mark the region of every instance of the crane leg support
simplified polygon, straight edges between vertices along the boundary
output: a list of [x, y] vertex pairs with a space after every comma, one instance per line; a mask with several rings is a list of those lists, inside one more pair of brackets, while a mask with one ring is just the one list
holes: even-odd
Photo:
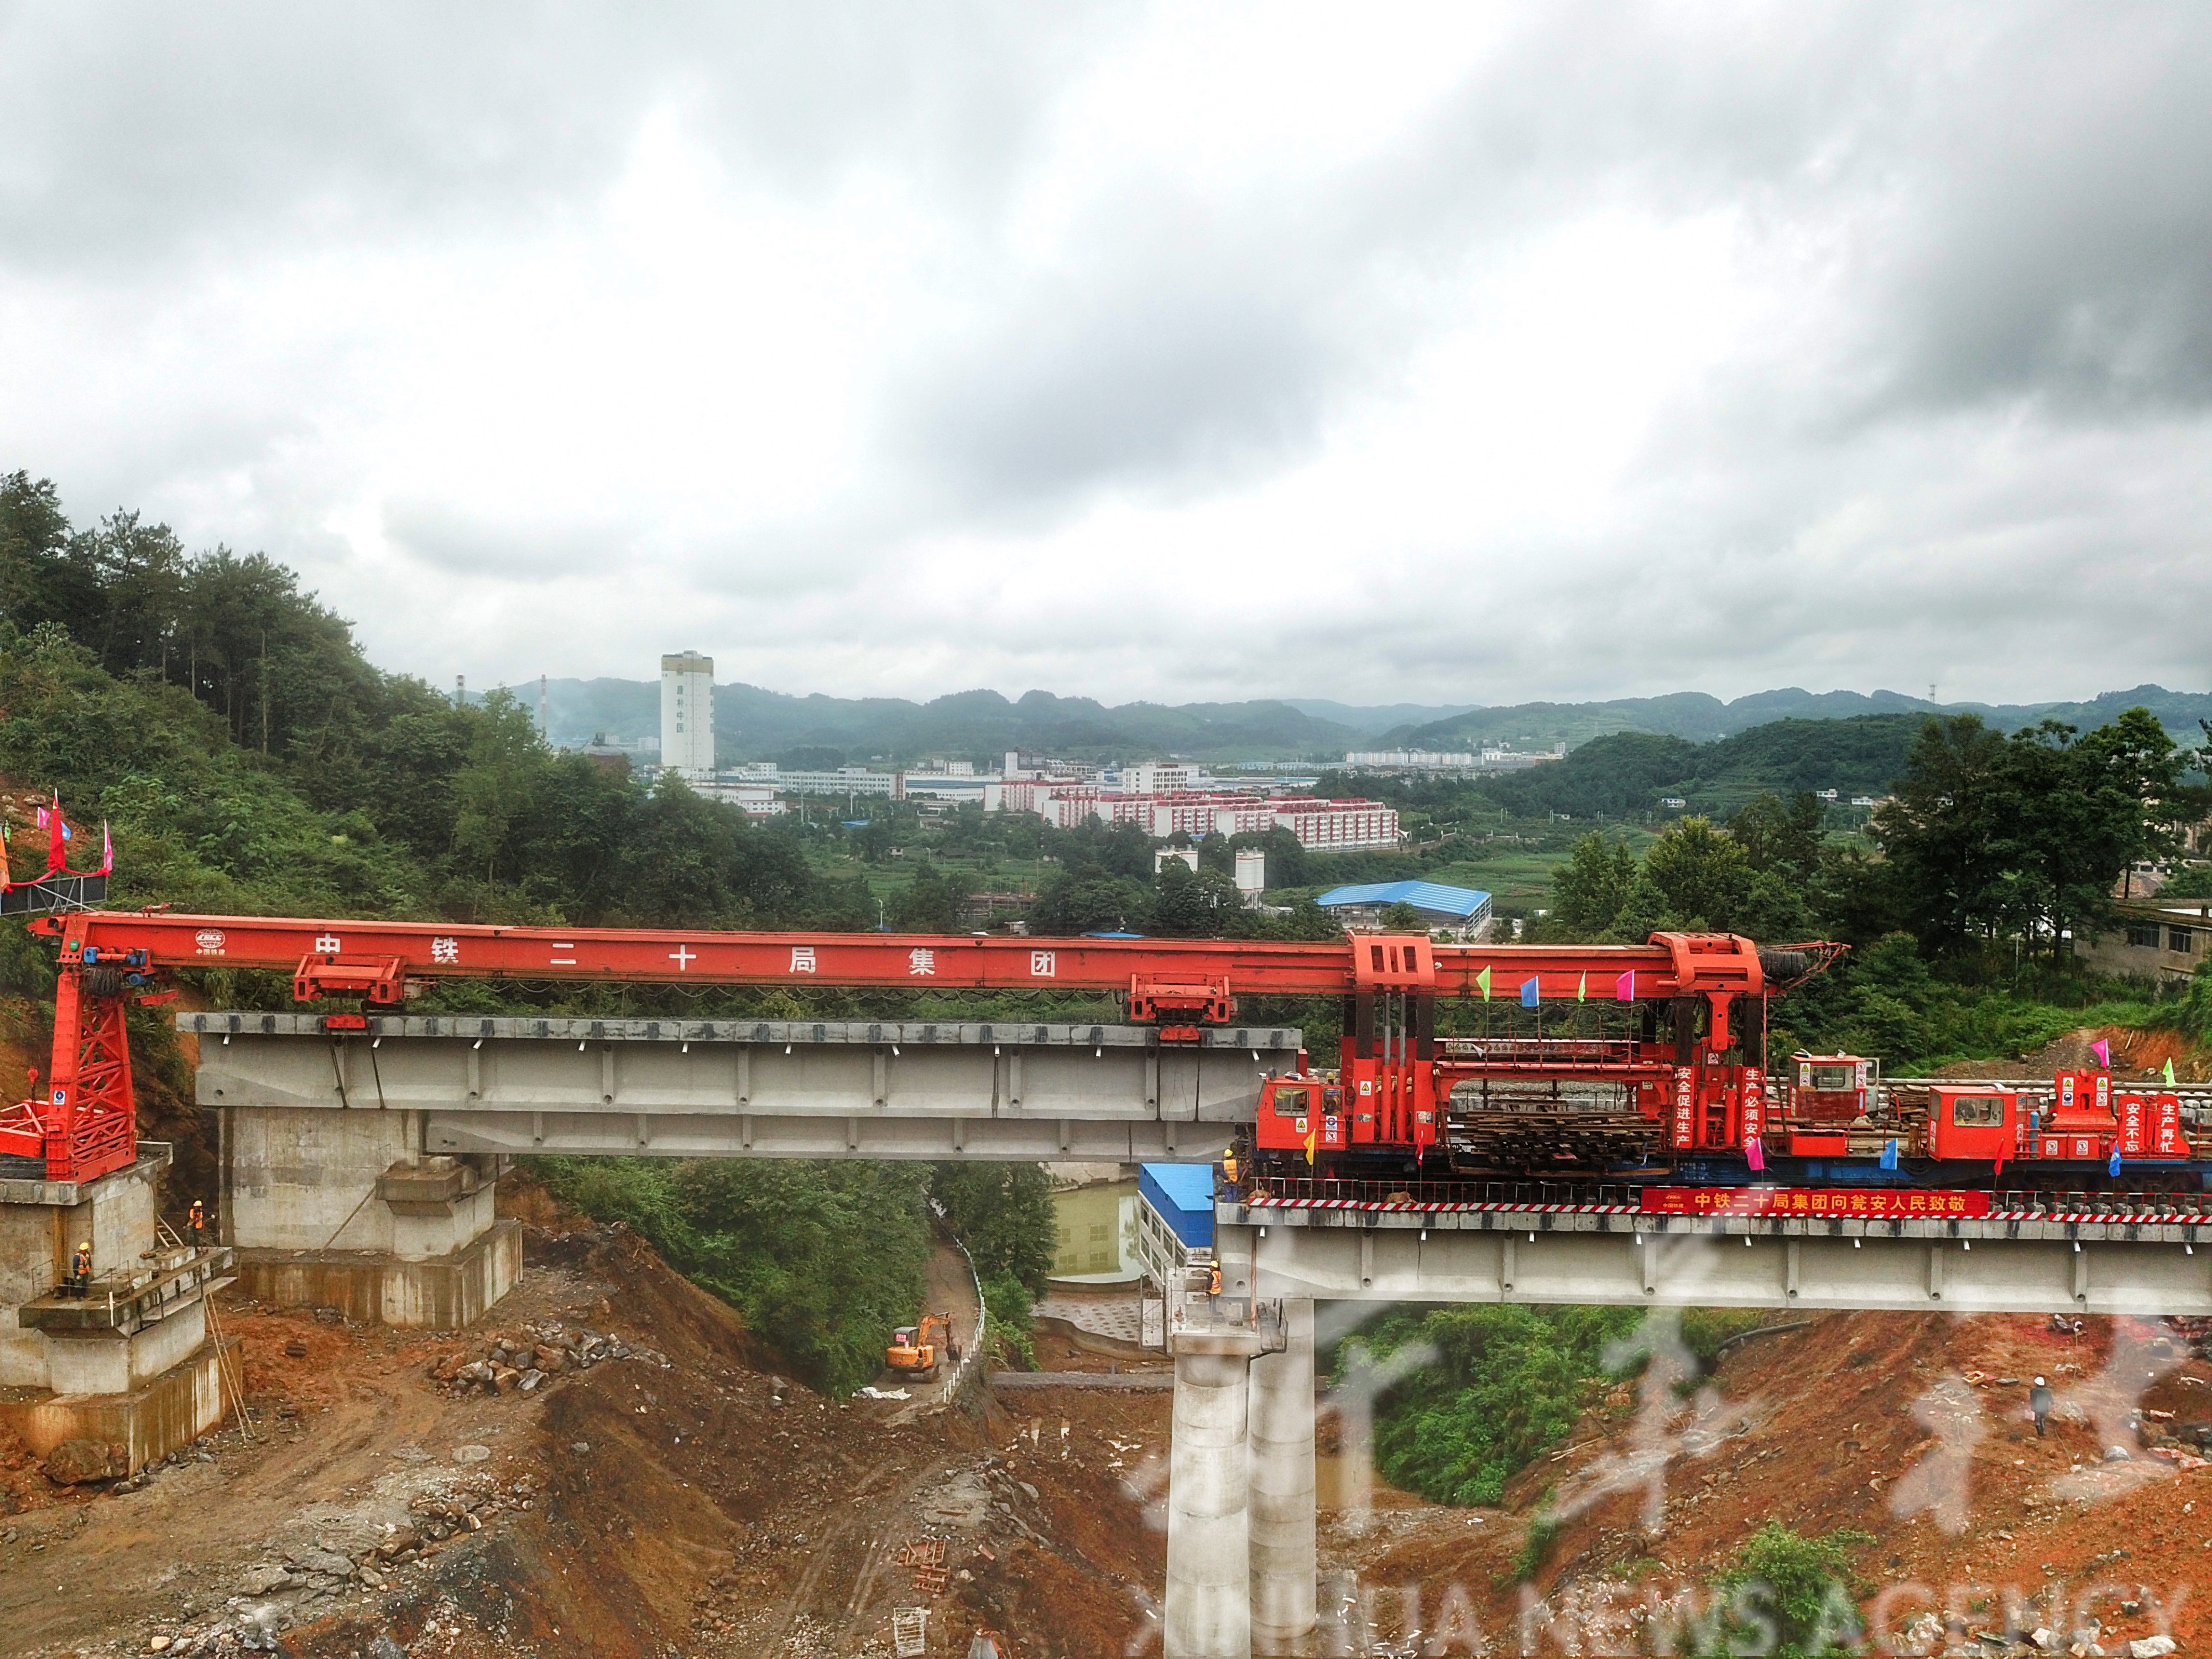
[[1249, 1421], [1250, 1593], [1253, 1650], [1264, 1656], [1304, 1652], [1316, 1626], [1316, 1498], [1315, 1442], [1315, 1306], [1311, 1297], [1285, 1297], [1282, 1304], [1285, 1344], [1283, 1352], [1258, 1356], [1251, 1368]]

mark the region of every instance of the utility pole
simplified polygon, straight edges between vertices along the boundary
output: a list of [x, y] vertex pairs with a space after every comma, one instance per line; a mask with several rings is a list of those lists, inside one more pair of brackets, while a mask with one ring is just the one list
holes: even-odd
[[261, 750], [264, 756], [268, 755], [270, 744], [270, 687], [267, 629], [264, 628], [261, 634], [261, 660], [260, 664], [262, 733]]

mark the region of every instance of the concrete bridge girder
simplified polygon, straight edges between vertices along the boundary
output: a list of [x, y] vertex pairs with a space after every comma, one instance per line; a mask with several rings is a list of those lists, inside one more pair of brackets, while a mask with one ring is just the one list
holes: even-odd
[[[1232, 1028], [1206, 1032], [1199, 1043], [1161, 1043], [1157, 1031], [1131, 1026], [847, 1022], [723, 1022], [375, 1018], [364, 1034], [325, 1034], [316, 1016], [204, 1014], [179, 1015], [179, 1029], [202, 1039], [197, 1097], [203, 1105], [232, 1108], [415, 1110], [447, 1115], [534, 1114], [566, 1122], [605, 1114], [690, 1119], [872, 1117], [953, 1123], [988, 1120], [1228, 1125], [1251, 1120], [1263, 1080], [1296, 1068], [1303, 1036], [1294, 1029]], [[756, 1149], [744, 1139], [719, 1141], [694, 1124], [704, 1152], [740, 1154]], [[821, 1156], [810, 1146], [786, 1155]]]
[[2170, 1316], [2212, 1314], [2211, 1243], [2203, 1225], [2004, 1221], [1850, 1221], [1475, 1212], [1430, 1216], [1403, 1212], [1288, 1212], [1223, 1205], [1217, 1217], [1217, 1242], [1226, 1278], [1240, 1294], [1374, 1302], [1500, 1302], [1659, 1306]]

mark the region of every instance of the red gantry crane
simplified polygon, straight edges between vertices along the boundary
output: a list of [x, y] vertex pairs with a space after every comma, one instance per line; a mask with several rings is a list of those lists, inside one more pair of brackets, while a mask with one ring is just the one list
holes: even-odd
[[[60, 942], [52, 1060], [44, 1090], [0, 1115], [0, 1153], [44, 1159], [48, 1179], [86, 1179], [128, 1164], [135, 1152], [135, 1111], [123, 1014], [131, 1000], [161, 998], [177, 969], [214, 967], [287, 971], [301, 1002], [342, 999], [374, 1009], [398, 1009], [413, 988], [442, 979], [1107, 992], [1122, 996], [1129, 1020], [1158, 1025], [1162, 1042], [1195, 1041], [1202, 1027], [1231, 1020], [1238, 995], [1326, 995], [1345, 999], [1345, 1084], [1372, 1103], [1369, 1122], [1346, 1129], [1346, 1144], [1403, 1147], [1416, 1158], [1437, 1139], [1437, 999], [1495, 999], [1529, 1005], [1589, 996], [1672, 1005], [1684, 1048], [1699, 1060], [1730, 1048], [1740, 1005], [1763, 998], [1771, 985], [1755, 946], [1732, 935], [1661, 934], [1646, 945], [1535, 946], [1437, 944], [1421, 935], [1364, 935], [1330, 943], [565, 928], [78, 910], [39, 916], [30, 927]], [[327, 1030], [363, 1029], [366, 1016], [351, 1010], [327, 1017]], [[1725, 1115], [1724, 1132], [1740, 1137], [1747, 1123], [1741, 1104]]]

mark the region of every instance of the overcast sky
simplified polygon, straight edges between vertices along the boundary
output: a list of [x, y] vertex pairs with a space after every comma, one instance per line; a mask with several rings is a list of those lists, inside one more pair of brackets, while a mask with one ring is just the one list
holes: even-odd
[[1805, 685], [2021, 701], [2212, 680], [2212, 6], [1267, 5], [619, 7], [0, 4], [0, 469], [53, 477], [80, 523], [120, 506], [298, 567], [385, 666], [481, 684], [562, 673], [651, 678], [661, 650], [709, 651], [721, 678], [795, 691], [927, 696], [977, 686], [1170, 701], [1270, 696], [1486, 702]]

